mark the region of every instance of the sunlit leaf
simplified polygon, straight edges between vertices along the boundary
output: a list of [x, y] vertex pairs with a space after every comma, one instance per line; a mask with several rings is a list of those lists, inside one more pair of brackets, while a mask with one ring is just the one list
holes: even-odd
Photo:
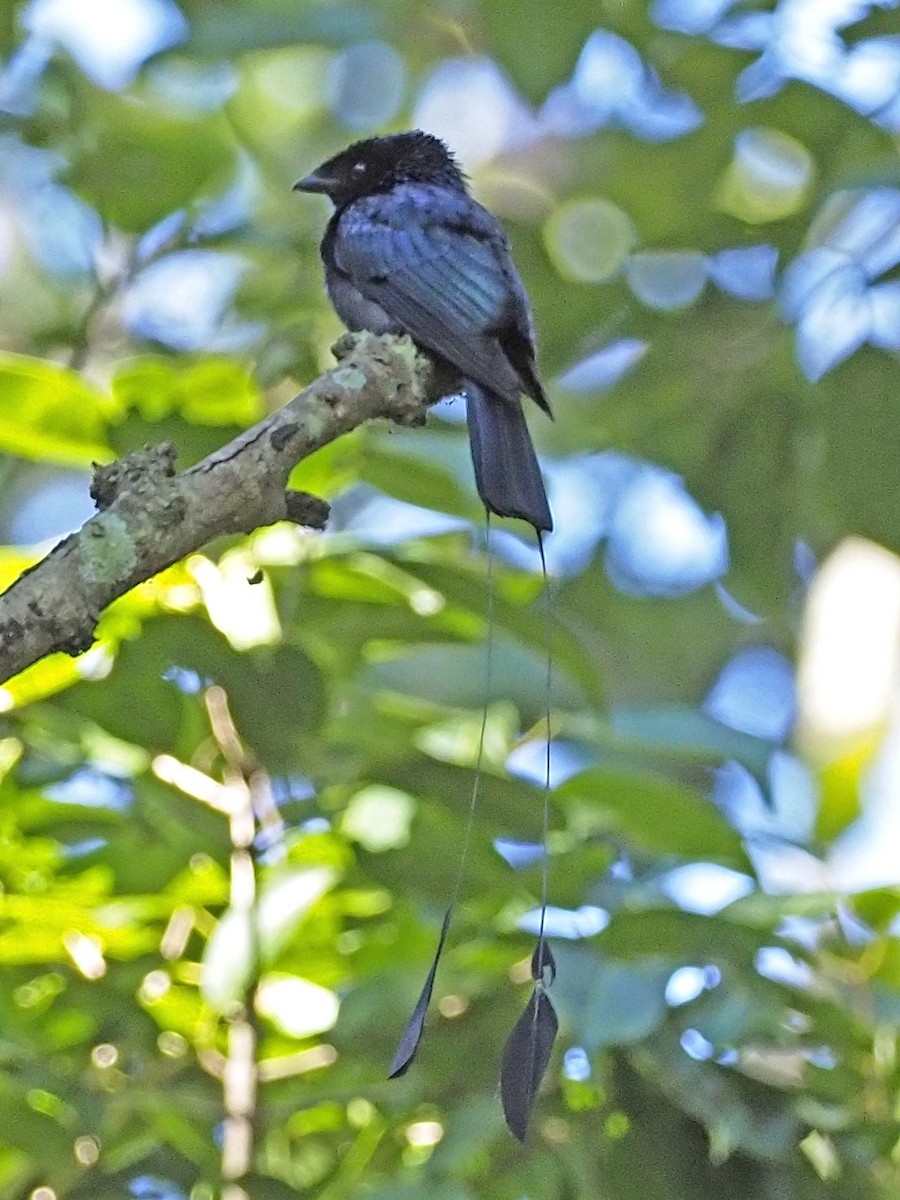
[[7, 453], [72, 466], [88, 467], [93, 461], [107, 461], [111, 456], [106, 444], [106, 419], [110, 403], [103, 394], [88, 384], [75, 372], [45, 360], [7, 353], [0, 355], [0, 448]]
[[202, 988], [205, 999], [220, 1014], [244, 998], [259, 958], [258, 935], [252, 913], [231, 909], [220, 918], [207, 944], [203, 966]]
[[135, 409], [148, 421], [157, 421], [177, 412], [187, 421], [203, 425], [249, 425], [261, 415], [259, 390], [242, 363], [222, 357], [213, 357], [178, 363], [159, 357], [144, 357], [129, 362], [117, 371], [112, 384], [113, 401], [123, 411]]

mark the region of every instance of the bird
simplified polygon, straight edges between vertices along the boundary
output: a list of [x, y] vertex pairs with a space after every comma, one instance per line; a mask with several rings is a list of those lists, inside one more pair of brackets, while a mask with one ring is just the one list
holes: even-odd
[[295, 191], [325, 194], [335, 205], [320, 246], [327, 293], [334, 309], [349, 330], [408, 335], [444, 369], [449, 368], [457, 390], [466, 393], [468, 430], [477, 490], [488, 513], [527, 521], [540, 534], [553, 529], [552, 514], [520, 398], [527, 394], [552, 419], [552, 411], [536, 367], [535, 330], [528, 295], [512, 260], [507, 236], [496, 218], [470, 196], [465, 175], [445, 142], [419, 129], [360, 140], [333, 156], [293, 185]]

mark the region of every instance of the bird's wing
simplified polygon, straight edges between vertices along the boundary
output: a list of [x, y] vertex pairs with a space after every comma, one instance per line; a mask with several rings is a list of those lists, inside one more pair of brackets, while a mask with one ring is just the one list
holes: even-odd
[[414, 339], [496, 394], [512, 399], [533, 389], [503, 348], [506, 333], [524, 330], [530, 348], [527, 309], [519, 314], [522, 292], [501, 231], [488, 213], [466, 197], [450, 197], [438, 189], [420, 188], [368, 198], [349, 206], [342, 214], [333, 247], [336, 265], [363, 294], [386, 310]]

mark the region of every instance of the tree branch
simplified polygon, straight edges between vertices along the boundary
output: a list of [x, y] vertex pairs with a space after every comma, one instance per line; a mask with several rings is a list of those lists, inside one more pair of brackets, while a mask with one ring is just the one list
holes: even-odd
[[90, 648], [101, 611], [115, 599], [218, 536], [246, 532], [283, 520], [322, 529], [328, 517], [328, 504], [313, 496], [284, 489], [294, 465], [332, 440], [372, 418], [386, 417], [405, 425], [423, 422], [425, 406], [437, 398], [433, 367], [408, 338], [380, 337], [364, 333], [343, 336], [334, 349], [340, 364], [300, 392], [287, 405], [183, 473], [174, 472], [175, 448], [169, 444], [148, 448], [96, 471], [91, 491], [99, 511], [79, 531], [60, 542], [47, 557], [20, 576], [0, 598], [0, 684], [54, 650], [76, 655]]

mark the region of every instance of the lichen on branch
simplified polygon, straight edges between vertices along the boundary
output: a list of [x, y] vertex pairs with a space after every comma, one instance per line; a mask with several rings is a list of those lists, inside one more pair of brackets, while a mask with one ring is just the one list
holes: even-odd
[[0, 597], [0, 684], [55, 650], [76, 655], [90, 648], [100, 614], [115, 599], [219, 536], [249, 532], [284, 519], [320, 530], [328, 518], [328, 505], [321, 499], [287, 489], [288, 476], [297, 463], [346, 432], [374, 418], [386, 418], [405, 425], [422, 423], [427, 406], [441, 394], [431, 362], [406, 338], [357, 333], [343, 336], [334, 348], [339, 364], [300, 392], [288, 404], [184, 472], [175, 472], [175, 448], [168, 443], [134, 452], [121, 461], [96, 469], [91, 491], [99, 512], [15, 581]]

